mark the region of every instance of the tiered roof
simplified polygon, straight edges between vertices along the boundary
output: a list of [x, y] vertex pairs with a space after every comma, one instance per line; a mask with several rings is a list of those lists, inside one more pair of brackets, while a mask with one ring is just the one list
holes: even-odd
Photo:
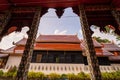
[[58, 50], [69, 51], [82, 51], [81, 46], [80, 48], [80, 43], [78, 44], [74, 44], [70, 43], [66, 44], [62, 43], [36, 43], [35, 48], [34, 46], [34, 50], [55, 50], [60, 51]]
[[101, 44], [94, 39], [93, 38], [93, 43], [95, 47], [100, 47], [101, 49], [102, 45]]
[[80, 43], [80, 41], [77, 36], [78, 35], [40, 35], [36, 40], [36, 42], [43, 42], [41, 43], [45, 42], [50, 43], [48, 42], [57, 43]]
[[[34, 50], [48, 50], [63, 51], [85, 51], [85, 45], [84, 41], [81, 40], [81, 42], [76, 35], [41, 35], [36, 39], [36, 43], [34, 45]], [[93, 41], [95, 47], [96, 55], [99, 56], [110, 56], [110, 59], [114, 59], [114, 54], [110, 51], [113, 51], [120, 52], [120, 47], [119, 47], [116, 45], [112, 43], [106, 43], [102, 44], [98, 43], [94, 38]], [[19, 41], [16, 43], [14, 44], [17, 45], [13, 47], [8, 49], [5, 51], [3, 52], [6, 53], [23, 53], [25, 46], [25, 44], [27, 40], [28, 39], [24, 38], [23, 39]], [[117, 60], [120, 58], [116, 58]]]
[[3, 54], [4, 50], [2, 49], [0, 49], [0, 58], [3, 57], [1, 58], [6, 57], [10, 54], [4, 53]]
[[112, 43], [103, 43], [104, 47], [103, 45], [103, 48], [109, 51], [120, 51], [120, 46], [119, 48], [116, 44]]
[[[82, 49], [80, 47], [80, 41], [77, 37], [76, 35], [40, 35], [36, 40], [36, 42], [34, 46], [34, 50], [66, 50], [77, 51], [81, 51]], [[28, 39], [24, 38], [23, 39], [16, 43], [14, 44], [18, 45], [26, 45], [25, 44], [27, 40]], [[22, 46], [21, 47], [19, 46], [18, 46], [14, 49], [17, 49], [21, 48], [22, 49]]]
[[[111, 52], [115, 55], [113, 56], [109, 56], [109, 60], [114, 61], [118, 61], [119, 60], [120, 62], [120, 46], [119, 48], [116, 44], [112, 43], [103, 43], [104, 47], [103, 45], [103, 49], [107, 50], [107, 51]], [[114, 53], [114, 52], [117, 52], [117, 57]]]
[[69, 51], [67, 50], [76, 51], [81, 51], [82, 49], [80, 47], [80, 41], [77, 36], [78, 35], [41, 35], [36, 39], [36, 43], [34, 49], [37, 50], [42, 50], [40, 49], [45, 50], [64, 50]]
[[[103, 45], [102, 45], [94, 39], [93, 38], [93, 42], [95, 49], [97, 57], [98, 56], [109, 56], [114, 55], [112, 53], [108, 51], [101, 47], [103, 47]], [[85, 42], [82, 40], [81, 46], [84, 52], [85, 57], [87, 53], [86, 54], [85, 47]]]
[[6, 50], [2, 51], [2, 53], [9, 53], [7, 54], [11, 53], [14, 53], [14, 48], [15, 50], [16, 46], [12, 46], [14, 47], [9, 48]]

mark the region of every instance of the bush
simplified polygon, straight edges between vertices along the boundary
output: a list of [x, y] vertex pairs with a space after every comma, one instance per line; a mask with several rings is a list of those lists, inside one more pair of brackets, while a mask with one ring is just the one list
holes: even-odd
[[[60, 75], [56, 73], [51, 73], [48, 75], [43, 74], [45, 73], [39, 72], [28, 72], [28, 77], [29, 79], [27, 80], [90, 80], [90, 75], [87, 74], [83, 72], [78, 73], [77, 75], [73, 74], [64, 74]], [[120, 80], [120, 71], [115, 71], [117, 72], [108, 72], [110, 73], [106, 72], [102, 73], [102, 80]], [[17, 73], [17, 69], [14, 67], [10, 69], [9, 68], [8, 72], [3, 73], [2, 69], [1, 71], [0, 69], [0, 78], [2, 78], [2, 76], [6, 78], [11, 77], [9, 79], [13, 80]]]
[[14, 67], [9, 69], [7, 73], [6, 71], [3, 76], [6, 77], [15, 77], [17, 73], [17, 69], [15, 65]]
[[115, 79], [120, 80], [120, 71], [116, 71], [114, 74]]
[[68, 80], [76, 80], [76, 78], [77, 78], [75, 74], [67, 74]]
[[40, 72], [28, 72], [28, 78], [40, 78], [38, 79], [43, 80], [45, 76], [44, 73]]
[[0, 72], [0, 77], [2, 77], [4, 73], [1, 69]]
[[45, 76], [44, 73], [40, 72], [37, 72], [36, 75], [36, 77], [41, 79], [42, 80], [43, 80]]
[[108, 72], [110, 73], [106, 72], [102, 73], [102, 79], [105, 80], [120, 80], [120, 71], [115, 71], [117, 72]]
[[15, 65], [14, 67], [9, 69], [8, 72], [16, 72], [17, 71], [17, 67]]
[[89, 80], [90, 79], [90, 75], [88, 74], [83, 73], [85, 72], [79, 72], [81, 73], [77, 73], [79, 74], [77, 75], [80, 80], [85, 80], [85, 79]]
[[64, 80], [67, 79], [67, 74], [62, 74], [60, 77], [60, 79]]
[[36, 78], [36, 73], [32, 71], [33, 72], [28, 72], [28, 78]]
[[50, 80], [59, 80], [60, 79], [60, 75], [55, 73], [50, 73], [48, 76], [49, 79], [50, 77]]

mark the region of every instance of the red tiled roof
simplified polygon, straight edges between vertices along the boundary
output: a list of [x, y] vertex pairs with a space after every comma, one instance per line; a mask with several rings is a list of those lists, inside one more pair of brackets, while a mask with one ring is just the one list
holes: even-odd
[[15, 53], [23, 53], [25, 48], [25, 46], [16, 46], [14, 50]]
[[13, 53], [16, 46], [14, 46], [6, 50], [2, 51], [2, 53]]
[[78, 35], [40, 35], [36, 40], [36, 42], [61, 42], [74, 43], [80, 43], [80, 41], [77, 36]]
[[[93, 43], [95, 48], [100, 47], [100, 48], [104, 45], [102, 45], [94, 39], [93, 38]], [[85, 46], [85, 41], [83, 40], [81, 40], [81, 46], [84, 50]]]
[[116, 44], [110, 43], [103, 43], [103, 47], [105, 50], [112, 51], [120, 51], [120, 46], [119, 48]]
[[[72, 51], [84, 51], [85, 48], [83, 40], [82, 43], [80, 43], [80, 41], [77, 37], [76, 35], [40, 35], [37, 39], [38, 43], [37, 41], [34, 46], [34, 50], [57, 50]], [[119, 50], [120, 52], [120, 48], [114, 44], [110, 43], [104, 44], [106, 43], [102, 44], [102, 45], [95, 40], [93, 38], [93, 42], [95, 47], [96, 55], [99, 56], [112, 56], [114, 55], [110, 52], [109, 53], [109, 49], [111, 51], [114, 51]], [[23, 53], [25, 47], [24, 44], [25, 44], [27, 40], [28, 39], [24, 38], [23, 39], [16, 43], [15, 44], [17, 45], [4, 51], [4, 53]], [[81, 46], [79, 45], [81, 44]]]
[[94, 39], [93, 38], [93, 43], [95, 47], [102, 47], [102, 45]]
[[60, 43], [62, 44], [56, 43], [39, 43], [35, 44], [34, 50], [35, 49], [36, 50], [63, 50], [76, 51], [82, 51], [81, 46], [80, 48], [80, 44], [69, 44], [71, 43], [67, 44], [64, 44]]
[[[110, 56], [115, 55], [110, 52], [102, 48], [95, 48], [96, 55], [99, 56]], [[84, 51], [83, 55], [86, 56], [86, 51]]]
[[102, 49], [103, 55], [106, 56], [110, 56], [114, 55], [114, 54], [108, 51], [103, 48]]
[[119, 60], [120, 62], [120, 55], [118, 56], [109, 56], [109, 60], [114, 61], [118, 61]]
[[14, 46], [6, 50], [2, 51], [2, 53], [6, 53], [10, 54], [17, 53], [23, 53], [24, 49], [24, 46]]
[[[73, 51], [82, 51], [81, 46], [80, 48], [80, 44], [64, 44], [50, 43], [37, 43], [36, 45], [35, 43], [34, 50], [60, 50]], [[11, 49], [13, 50], [7, 50], [4, 52], [9, 53], [14, 53], [15, 50], [15, 53], [23, 53], [25, 47], [23, 46], [17, 46], [13, 48]]]

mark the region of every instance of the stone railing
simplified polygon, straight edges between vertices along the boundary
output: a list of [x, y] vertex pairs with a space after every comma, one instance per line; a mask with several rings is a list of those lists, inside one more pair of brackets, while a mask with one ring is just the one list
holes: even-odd
[[52, 72], [52, 73], [56, 72], [55, 73], [63, 74], [64, 72], [64, 74], [71, 73], [75, 73], [76, 74], [80, 72], [84, 71], [84, 64], [60, 64], [46, 63], [39, 63], [41, 64], [37, 63], [39, 64], [35, 63], [31, 63], [30, 66], [29, 71], [33, 71], [38, 72], [40, 71], [45, 73], [48, 74]]
[[[42, 72], [46, 74], [52, 73], [56, 73], [63, 74], [72, 73], [76, 74], [80, 72], [90, 73], [89, 72], [89, 66], [87, 66], [83, 64], [62, 64], [64, 63], [59, 64], [55, 63], [31, 63], [29, 69], [29, 71], [40, 72]], [[120, 64], [113, 64], [109, 66], [100, 66], [101, 73], [102, 72], [111, 72], [120, 70]], [[2, 70], [5, 71], [6, 73], [6, 71], [15, 66], [16, 65], [8, 65]]]

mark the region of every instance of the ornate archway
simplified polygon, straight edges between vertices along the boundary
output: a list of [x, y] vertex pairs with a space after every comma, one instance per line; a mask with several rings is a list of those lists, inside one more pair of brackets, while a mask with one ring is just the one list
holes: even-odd
[[[56, 13], [60, 19], [61, 15], [62, 16], [64, 8], [71, 6], [72, 7], [74, 12], [80, 16], [81, 23], [82, 25], [83, 33], [86, 44], [87, 56], [89, 64], [89, 67], [91, 71], [91, 79], [94, 80], [101, 80], [101, 76], [97, 59], [96, 57], [94, 48], [93, 43], [91, 37], [91, 32], [89, 28], [90, 26], [88, 25], [94, 24], [102, 27], [99, 28], [103, 31], [105, 30], [104, 27], [104, 25], [112, 23], [111, 24], [115, 27], [115, 31], [119, 36], [120, 34], [120, 28], [119, 26], [120, 22], [119, 18], [120, 16], [118, 15], [120, 10], [118, 4], [120, 1], [119, 2], [115, 2], [115, 0], [109, 0], [103, 1], [105, 0], [98, 1], [92, 0], [94, 1], [88, 0], [74, 0], [70, 1], [62, 0], [55, 1], [57, 0], [50, 1], [48, 0], [44, 1], [32, 0], [31, 2], [28, 0], [21, 1], [17, 0], [2, 0], [0, 3], [4, 5], [2, 6], [0, 5], [1, 8], [0, 15], [2, 15], [2, 17], [0, 19], [2, 21], [1, 26], [0, 38], [1, 38], [9, 33], [7, 33], [11, 26], [16, 25], [17, 27], [16, 31], [20, 31], [23, 25], [24, 27], [25, 25], [30, 27], [30, 31], [28, 32], [29, 36], [27, 42], [22, 58], [19, 68], [16, 80], [26, 80], [27, 78], [27, 74], [29, 65], [31, 58], [33, 47], [33, 45], [35, 41], [36, 33], [38, 28], [39, 20], [40, 22], [40, 17], [45, 13], [46, 13], [48, 8], [51, 7], [56, 9]], [[21, 16], [19, 17], [16, 20], [16, 16]], [[27, 16], [27, 18], [24, 18], [24, 16]], [[37, 7], [37, 6], [41, 6], [42, 7]], [[113, 4], [112, 7], [111, 4], [112, 4]], [[115, 6], [114, 8], [113, 5]], [[10, 10], [7, 9], [9, 8]], [[12, 32], [11, 30], [10, 32]], [[64, 4], [65, 3], [67, 4]], [[8, 11], [5, 11], [6, 10]]]

